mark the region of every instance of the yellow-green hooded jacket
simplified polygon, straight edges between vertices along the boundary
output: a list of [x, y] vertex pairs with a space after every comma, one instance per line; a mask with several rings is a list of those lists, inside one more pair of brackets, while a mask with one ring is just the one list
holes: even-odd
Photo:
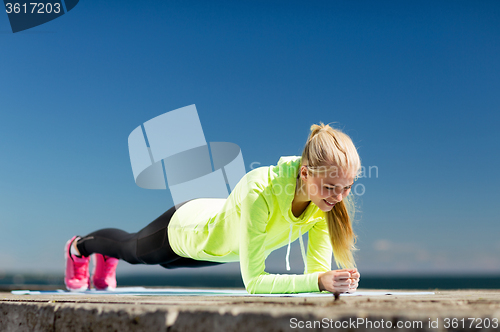
[[[295, 191], [301, 158], [296, 156], [281, 158], [276, 166], [261, 167], [248, 172], [238, 183], [227, 199], [215, 198], [201, 198], [190, 201], [180, 207], [174, 214], [168, 227], [168, 236], [171, 247], [179, 256], [208, 261], [221, 262], [240, 261], [242, 277], [247, 291], [252, 294], [261, 293], [291, 293], [319, 291], [318, 284], [318, 272], [331, 271], [332, 249], [324, 213], [311, 201], [306, 210], [297, 218], [291, 213], [291, 205]], [[272, 274], [265, 272], [265, 259], [274, 250], [288, 244], [286, 263], [289, 270], [288, 258], [290, 243], [299, 238], [305, 266], [304, 275]], [[305, 255], [301, 235], [309, 232], [307, 255]]]

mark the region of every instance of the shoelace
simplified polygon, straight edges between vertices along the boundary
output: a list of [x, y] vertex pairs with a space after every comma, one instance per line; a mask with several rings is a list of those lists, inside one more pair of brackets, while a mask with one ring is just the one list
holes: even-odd
[[114, 267], [114, 264], [110, 263], [109, 265], [107, 261], [107, 259], [110, 257], [106, 258], [106, 256], [103, 256], [104, 261], [105, 265], [105, 275], [107, 276], [111, 274]]
[[87, 278], [88, 274], [88, 269], [89, 267], [88, 262], [79, 262], [73, 261], [74, 270], [74, 274], [77, 279], [81, 280]]
[[110, 275], [112, 272], [112, 268], [111, 264], [106, 264], [105, 268], [105, 272], [106, 276]]

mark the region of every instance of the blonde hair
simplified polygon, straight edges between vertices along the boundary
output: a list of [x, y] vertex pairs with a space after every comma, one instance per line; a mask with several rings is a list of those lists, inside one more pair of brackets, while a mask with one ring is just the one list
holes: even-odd
[[[352, 175], [355, 179], [359, 176], [361, 168], [361, 162], [357, 150], [349, 136], [337, 129], [331, 127], [320, 122], [319, 126], [315, 124], [310, 127], [310, 133], [302, 154], [301, 164], [307, 166], [307, 170], [313, 175], [319, 173], [323, 169], [330, 167], [339, 167], [342, 173]], [[355, 246], [356, 238], [352, 226], [355, 210], [355, 206], [352, 195], [348, 195], [346, 198], [336, 204], [329, 212], [325, 213], [331, 242], [335, 260], [337, 266], [345, 268], [351, 268], [356, 267], [353, 256], [353, 251], [356, 250]], [[298, 180], [297, 188], [302, 188], [302, 181], [299, 175]]]

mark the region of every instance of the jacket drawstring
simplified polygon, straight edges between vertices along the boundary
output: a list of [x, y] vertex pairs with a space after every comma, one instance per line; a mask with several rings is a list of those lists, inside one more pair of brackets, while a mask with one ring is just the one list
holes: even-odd
[[[307, 271], [307, 262], [305, 250], [302, 235], [302, 231], [301, 233], [302, 226], [300, 226], [299, 231], [299, 239], [301, 251], [302, 258], [304, 263], [305, 271]], [[289, 272], [290, 268], [289, 259], [291, 242], [292, 232], [292, 228], [293, 226], [291, 222], [290, 225], [289, 238], [286, 256], [286, 268]]]
[[290, 270], [289, 259], [290, 249], [292, 233], [292, 224], [290, 223], [289, 239], [288, 244], [286, 258], [286, 269], [289, 270]]
[[299, 239], [301, 250], [302, 257], [304, 265], [304, 271], [308, 272], [307, 271], [307, 262], [304, 245], [301, 231], [302, 227], [302, 225], [299, 229]]

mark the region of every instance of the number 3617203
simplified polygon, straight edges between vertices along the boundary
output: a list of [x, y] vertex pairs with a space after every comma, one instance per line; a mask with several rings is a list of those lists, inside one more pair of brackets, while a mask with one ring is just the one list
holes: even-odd
[[7, 14], [15, 13], [16, 14], [21, 13], [25, 14], [29, 13], [34, 14], [47, 14], [56, 13], [56, 14], [61, 12], [61, 4], [57, 2], [53, 4], [49, 3], [28, 3], [30, 4], [24, 3], [21, 4], [17, 3], [5, 3]]

